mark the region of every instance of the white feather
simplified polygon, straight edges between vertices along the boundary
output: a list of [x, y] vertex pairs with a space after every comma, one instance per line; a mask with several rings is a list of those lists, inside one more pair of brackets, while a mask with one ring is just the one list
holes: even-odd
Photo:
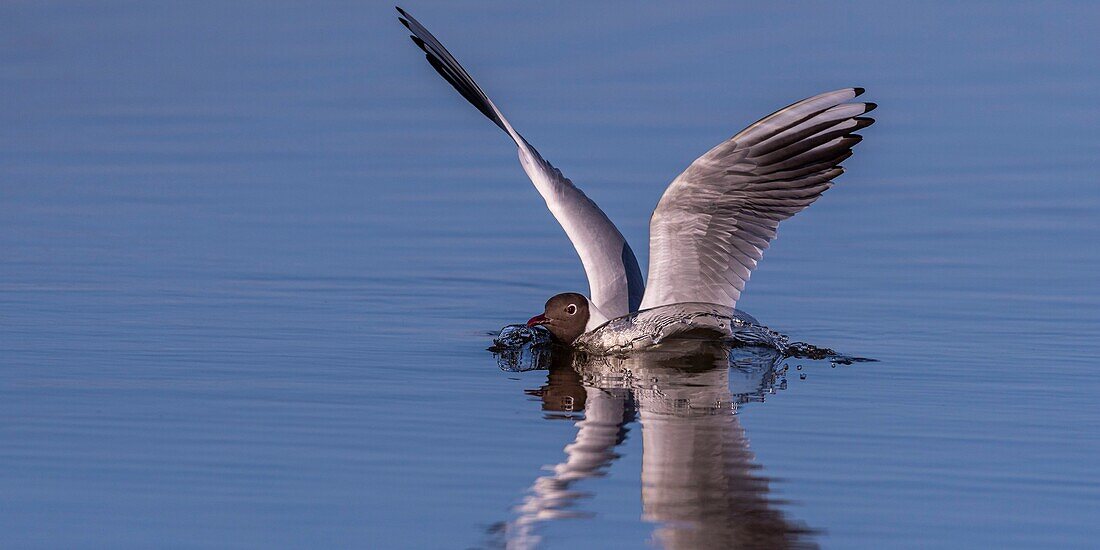
[[599, 207], [557, 169], [548, 162], [516, 131], [499, 110], [458, 62], [435, 37], [414, 18], [399, 8], [402, 23], [413, 33], [413, 39], [426, 54], [429, 63], [469, 101], [508, 134], [517, 145], [521, 165], [574, 246], [581, 260], [589, 282], [591, 300], [603, 313], [616, 317], [638, 309], [644, 290], [641, 272], [633, 252], [620, 232]]
[[845, 103], [863, 92], [857, 88], [848, 88], [808, 98], [764, 118], [700, 157], [671, 183], [652, 215], [650, 226], [650, 267], [642, 309], [687, 302], [700, 302], [735, 307], [744, 286], [771, 241], [775, 238], [778, 225], [816, 200], [844, 170], [837, 165], [852, 154], [850, 149], [861, 139], [852, 133], [874, 122], [858, 116], [875, 108], [872, 103]]

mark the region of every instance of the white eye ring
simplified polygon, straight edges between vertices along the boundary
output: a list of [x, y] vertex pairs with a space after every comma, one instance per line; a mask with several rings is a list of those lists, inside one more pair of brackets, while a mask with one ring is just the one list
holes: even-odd
[[575, 315], [578, 309], [576, 305], [574, 304], [569, 304], [565, 309], [566, 313], [570, 315]]

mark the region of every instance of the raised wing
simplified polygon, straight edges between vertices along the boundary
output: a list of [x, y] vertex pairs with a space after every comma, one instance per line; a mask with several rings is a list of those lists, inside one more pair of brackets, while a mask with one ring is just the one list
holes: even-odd
[[633, 252], [620, 232], [598, 206], [548, 162], [512, 127], [499, 110], [458, 62], [428, 30], [401, 8], [396, 8], [401, 15], [399, 19], [412, 33], [411, 39], [426, 53], [426, 57], [431, 66], [472, 104], [512, 138], [518, 147], [519, 158], [524, 170], [546, 202], [548, 208], [563, 228], [579, 255], [589, 281], [591, 298], [596, 307], [609, 317], [617, 317], [638, 309], [644, 290], [640, 268]]
[[778, 224], [813, 203], [844, 170], [838, 165], [852, 154], [851, 148], [863, 138], [854, 132], [873, 123], [873, 119], [859, 116], [875, 108], [875, 103], [848, 102], [864, 92], [862, 88], [848, 88], [814, 96], [787, 107], [755, 123], [697, 159], [670, 184], [652, 215], [650, 226], [650, 266], [642, 309], [682, 302], [706, 302], [734, 307], [751, 273], [776, 235]]

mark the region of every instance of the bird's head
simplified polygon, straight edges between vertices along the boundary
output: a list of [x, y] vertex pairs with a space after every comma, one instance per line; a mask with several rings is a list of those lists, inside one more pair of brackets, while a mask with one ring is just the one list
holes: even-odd
[[543, 313], [532, 318], [526, 323], [529, 328], [539, 324], [549, 330], [556, 340], [564, 344], [571, 345], [584, 333], [606, 322], [607, 318], [582, 294], [569, 292], [556, 295], [550, 298], [546, 303]]

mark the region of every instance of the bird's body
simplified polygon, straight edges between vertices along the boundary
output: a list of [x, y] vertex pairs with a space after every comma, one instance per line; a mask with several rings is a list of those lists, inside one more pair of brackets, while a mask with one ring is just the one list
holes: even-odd
[[607, 350], [649, 345], [671, 336], [704, 332], [720, 334], [736, 329], [737, 323], [759, 324], [735, 308], [749, 276], [776, 235], [778, 224], [814, 202], [844, 170], [838, 165], [852, 154], [851, 148], [862, 139], [856, 132], [874, 122], [862, 115], [874, 109], [876, 104], [853, 101], [864, 89], [846, 88], [803, 99], [762, 119], [699, 157], [670, 184], [650, 218], [650, 270], [645, 283], [632, 249], [615, 226], [597, 205], [547, 161], [519, 134], [461, 65], [424, 26], [398, 7], [401, 19], [433, 68], [482, 113], [505, 131], [517, 146], [520, 163], [577, 250], [589, 281], [590, 297], [574, 293], [558, 295], [547, 302], [545, 312], [528, 323], [544, 324], [564, 343]]
[[742, 342], [756, 334], [763, 334], [766, 329], [751, 315], [736, 309], [709, 303], [687, 302], [666, 305], [643, 310], [613, 319], [579, 336], [572, 344], [579, 349], [594, 354], [618, 354], [648, 348], [673, 339], [696, 338], [710, 340], [718, 339]]

